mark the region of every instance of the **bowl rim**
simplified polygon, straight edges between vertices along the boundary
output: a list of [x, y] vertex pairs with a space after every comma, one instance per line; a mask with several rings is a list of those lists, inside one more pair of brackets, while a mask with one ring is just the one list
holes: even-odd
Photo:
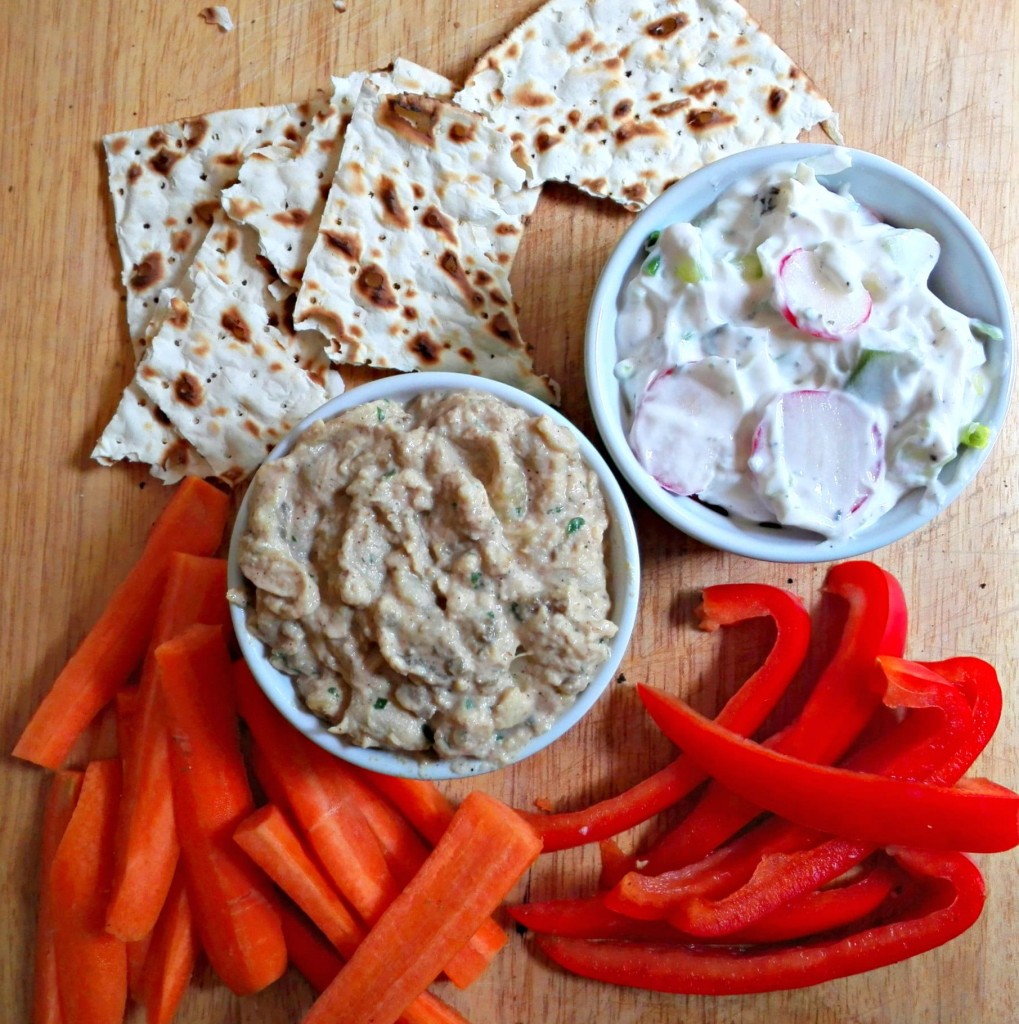
[[[466, 758], [428, 761], [410, 753], [358, 746], [327, 730], [326, 724], [303, 705], [290, 678], [271, 666], [265, 657], [265, 646], [247, 630], [245, 608], [230, 604], [230, 618], [243, 657], [263, 692], [284, 717], [319, 746], [347, 762], [381, 774], [431, 780], [448, 780], [483, 774], [511, 766], [539, 752], [569, 731], [595, 704], [614, 677], [628, 647], [635, 624], [639, 601], [640, 561], [636, 531], [629, 505], [612, 468], [581, 430], [557, 410], [537, 398], [509, 385], [465, 373], [427, 371], [386, 377], [356, 386], [327, 402], [298, 423], [265, 458], [266, 463], [280, 459], [292, 449], [300, 436], [314, 423], [380, 399], [406, 400], [423, 392], [469, 390], [493, 395], [534, 415], [546, 415], [569, 430], [577, 440], [583, 458], [595, 470], [604, 493], [609, 514], [608, 547], [613, 620], [618, 627], [607, 659], [590, 683], [545, 733], [532, 738], [505, 764]], [[247, 584], [238, 564], [238, 545], [247, 521], [250, 486], [241, 501], [231, 533], [228, 552], [228, 588], [242, 588]]]
[[[985, 240], [961, 210], [939, 190], [912, 171], [884, 157], [862, 150], [826, 143], [786, 143], [752, 149], [723, 157], [673, 184], [642, 211], [616, 243], [596, 282], [586, 321], [584, 355], [587, 392], [597, 429], [615, 466], [645, 504], [672, 525], [710, 547], [761, 560], [785, 563], [813, 563], [863, 555], [892, 543], [928, 524], [957, 498], [988, 459], [1006, 417], [1015, 378], [1014, 327], [1012, 308], [1001, 270]], [[852, 162], [845, 172], [850, 187], [854, 170], [881, 174], [911, 191], [953, 225], [972, 254], [991, 295], [1004, 338], [1001, 344], [1002, 371], [1000, 389], [984, 410], [983, 420], [996, 427], [986, 448], [967, 450], [965, 465], [957, 467], [940, 504], [921, 510], [922, 492], [909, 492], [898, 505], [911, 502], [918, 507], [897, 521], [889, 519], [893, 509], [860, 532], [835, 540], [795, 529], [758, 527], [715, 514], [692, 498], [670, 494], [654, 481], [631, 452], [618, 411], [618, 383], [611, 372], [606, 373], [599, 355], [607, 345], [615, 352], [616, 307], [632, 266], [649, 233], [706, 210], [734, 183], [771, 167], [829, 155], [845, 154]], [[685, 208], [681, 215], [669, 212], [679, 205]]]

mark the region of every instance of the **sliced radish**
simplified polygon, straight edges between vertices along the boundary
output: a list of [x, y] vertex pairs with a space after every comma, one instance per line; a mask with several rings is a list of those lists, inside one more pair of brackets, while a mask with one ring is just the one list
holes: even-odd
[[629, 438], [631, 447], [641, 464], [665, 489], [680, 495], [699, 495], [710, 485], [721, 460], [732, 461], [735, 435], [744, 412], [731, 365], [725, 359], [709, 358], [660, 372], [649, 382], [638, 404]]
[[872, 308], [872, 297], [860, 283], [846, 282], [829, 270], [822, 253], [815, 249], [796, 248], [783, 256], [779, 264], [776, 287], [778, 307], [787, 321], [806, 334], [829, 341], [839, 341], [851, 336], [869, 318]]
[[783, 393], [768, 404], [754, 435], [749, 465], [756, 491], [772, 509], [779, 523], [805, 528], [828, 536], [842, 536], [858, 528], [861, 510], [876, 490], [884, 471], [883, 438], [880, 426], [866, 406], [845, 392], [810, 390]]

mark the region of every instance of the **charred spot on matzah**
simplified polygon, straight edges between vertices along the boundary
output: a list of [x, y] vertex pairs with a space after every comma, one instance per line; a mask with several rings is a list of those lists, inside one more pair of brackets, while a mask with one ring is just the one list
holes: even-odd
[[440, 357], [439, 347], [431, 337], [424, 333], [417, 333], [407, 343], [407, 348], [413, 358], [423, 366], [433, 367], [439, 363]]
[[203, 397], [203, 388], [200, 380], [193, 373], [183, 372], [173, 381], [173, 391], [175, 399], [182, 404], [193, 407], [200, 405]]
[[301, 208], [293, 208], [276, 212], [271, 215], [274, 221], [286, 227], [294, 227], [298, 228], [302, 227], [311, 220], [311, 215], [308, 211]]
[[356, 290], [372, 305], [384, 310], [395, 309], [397, 305], [395, 294], [387, 276], [380, 266], [374, 264], [370, 264], [363, 268], [356, 281]]
[[128, 282], [131, 289], [135, 291], [150, 291], [164, 280], [166, 276], [165, 260], [161, 253], [157, 252], [148, 254], [133, 267]]
[[361, 256], [361, 246], [359, 238], [353, 234], [327, 230], [323, 230], [321, 234], [326, 244], [329, 248], [341, 253], [355, 264], [359, 263]]
[[252, 329], [236, 306], [232, 306], [222, 312], [220, 320], [221, 327], [230, 335], [239, 341], [246, 343], [252, 343]]
[[409, 216], [400, 201], [396, 184], [389, 176], [383, 175], [376, 184], [375, 194], [383, 209], [383, 221], [394, 227], [404, 229], [408, 227], [410, 222]]
[[384, 99], [378, 118], [380, 124], [405, 140], [424, 146], [433, 147], [435, 143], [435, 124], [438, 107], [436, 102], [428, 97], [401, 94]]

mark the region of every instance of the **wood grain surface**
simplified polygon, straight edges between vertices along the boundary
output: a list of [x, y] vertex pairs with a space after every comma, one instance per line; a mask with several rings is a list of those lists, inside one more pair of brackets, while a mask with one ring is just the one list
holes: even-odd
[[[48, 685], [134, 559], [167, 493], [139, 467], [98, 468], [87, 457], [132, 370], [100, 142], [104, 133], [224, 108], [302, 99], [328, 86], [329, 74], [382, 65], [399, 54], [460, 80], [477, 56], [538, 5], [535, 0], [349, 0], [343, 13], [329, 0], [228, 0], [236, 29], [226, 34], [200, 20], [198, 0], [6, 0], [0, 6], [0, 111], [0, 221], [4, 256], [0, 280], [2, 573], [0, 739], [8, 752]], [[1019, 284], [1019, 234], [1013, 203], [1019, 184], [1016, 8], [1013, 0], [989, 0], [979, 5], [931, 0], [750, 0], [751, 12], [812, 76], [840, 112], [847, 142], [899, 161], [930, 180], [966, 212], [986, 237], [1014, 294]], [[946, 947], [895, 967], [798, 992], [757, 997], [683, 998], [598, 986], [553, 970], [517, 933], [491, 970], [467, 992], [436, 988], [476, 1024], [663, 1024], [668, 1021], [806, 1024], [1009, 1024], [1019, 1018], [1019, 878], [1015, 853], [980, 858], [991, 891], [986, 913], [971, 931]], [[929, 528], [873, 556], [901, 580], [912, 610], [907, 653], [924, 658], [976, 653], [996, 664], [1007, 692], [1004, 723], [978, 768], [1005, 785], [1019, 786], [1019, 435], [1016, 408], [979, 479]], [[788, 584], [815, 607], [827, 565], [778, 566], [716, 553], [671, 530], [635, 500], [644, 569], [640, 620], [623, 671], [629, 684], [640, 679], [682, 694], [707, 711], [748, 672], [767, 645], [767, 632], [752, 628], [711, 635], [694, 630], [692, 610], [701, 586], [733, 579]], [[536, 346], [538, 368], [561, 381], [566, 412], [594, 437], [583, 381], [582, 347], [585, 312], [600, 266], [633, 215], [555, 185], [545, 190], [512, 276], [525, 334]], [[617, 685], [565, 740], [524, 765], [471, 782], [523, 808], [540, 796], [565, 809], [612, 793], [666, 762], [671, 750], [646, 722], [630, 685]], [[28, 1021], [41, 802], [46, 773], [7, 757], [0, 762], [0, 856], [2, 867], [0, 1018]], [[293, 971], [262, 995], [237, 1000], [203, 968], [179, 1013], [180, 1024], [297, 1022], [312, 993]], [[591, 886], [598, 860], [590, 850], [545, 856], [519, 889], [539, 898]]]

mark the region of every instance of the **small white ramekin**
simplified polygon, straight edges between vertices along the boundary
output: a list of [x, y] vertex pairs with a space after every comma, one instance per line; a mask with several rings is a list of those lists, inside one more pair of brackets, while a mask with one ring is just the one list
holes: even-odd
[[[548, 731], [536, 737], [518, 751], [510, 764], [516, 763], [540, 751], [565, 734], [590, 710], [616, 673], [628, 645], [636, 617], [640, 585], [639, 553], [634, 525], [626, 499], [610, 467], [587, 438], [561, 414], [533, 396], [506, 385], [475, 376], [457, 373], [425, 372], [390, 376], [355, 388], [323, 405], [299, 424], [266, 458], [272, 462], [287, 454], [304, 431], [317, 420], [328, 419], [357, 406], [382, 399], [406, 401], [423, 392], [473, 390], [490, 394], [533, 415], [546, 415], [571, 430], [578, 441], [582, 455], [597, 473], [609, 510], [608, 556], [610, 575], [611, 617], [617, 627], [608, 659], [585, 690]], [[242, 654], [265, 694], [287, 720], [323, 748], [345, 760], [370, 770], [390, 775], [434, 780], [455, 778], [492, 771], [507, 765], [464, 759], [453, 761], [428, 759], [417, 754], [358, 746], [329, 731], [326, 724], [307, 709], [296, 693], [292, 679], [270, 665], [264, 645], [248, 631], [244, 609], [232, 605], [231, 616]], [[228, 557], [228, 586], [241, 589], [247, 585], [238, 565], [238, 543], [247, 525], [247, 496], [241, 504], [232, 533]]]
[[[852, 557], [881, 548], [924, 526], [960, 494], [986, 460], [991, 448], [963, 450], [940, 474], [946, 500], [939, 506], [912, 492], [875, 523], [843, 539], [828, 540], [802, 530], [759, 525], [721, 514], [692, 499], [667, 492], [641, 466], [629, 445], [620, 388], [613, 372], [617, 360], [616, 327], [624, 286], [645, 256], [645, 242], [650, 233], [675, 223], [693, 220], [734, 184], [769, 167], [814, 158], [836, 151], [836, 147], [819, 144], [786, 144], [744, 151], [706, 166], [673, 185], [640, 214], [615, 247], [599, 279], [589, 311], [585, 345], [585, 369], [588, 394], [597, 427], [615, 465], [644, 502], [675, 527], [714, 548], [764, 560], [793, 563], [819, 562]], [[992, 428], [992, 444], [1005, 418], [1014, 373], [1012, 309], [1000, 271], [989, 249], [972, 224], [949, 199], [915, 174], [889, 160], [862, 151], [842, 149], [851, 157], [851, 166], [838, 174], [820, 176], [831, 187], [849, 186], [851, 195], [886, 221], [898, 226], [923, 228], [941, 244], [941, 256], [929, 282], [933, 292], [952, 307], [1001, 328], [1005, 339], [987, 345], [991, 387], [979, 420]]]

